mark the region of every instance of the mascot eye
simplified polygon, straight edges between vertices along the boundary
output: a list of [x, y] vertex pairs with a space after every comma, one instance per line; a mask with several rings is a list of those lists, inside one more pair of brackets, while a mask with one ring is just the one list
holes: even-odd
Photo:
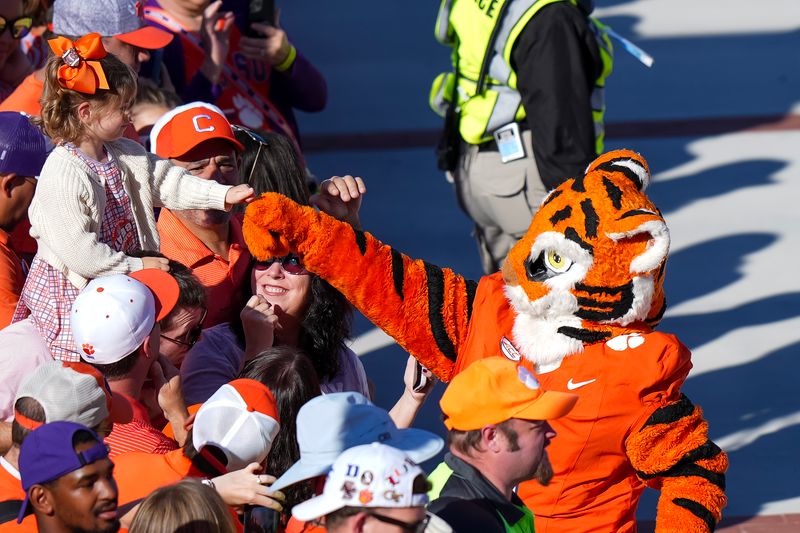
[[572, 265], [572, 261], [557, 252], [558, 251], [551, 250], [545, 253], [545, 264], [547, 268], [559, 274], [567, 271]]

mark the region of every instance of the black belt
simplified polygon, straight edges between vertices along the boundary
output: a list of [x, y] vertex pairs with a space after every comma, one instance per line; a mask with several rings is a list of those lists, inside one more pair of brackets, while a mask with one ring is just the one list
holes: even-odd
[[[478, 145], [478, 152], [494, 151], [497, 152], [498, 150], [497, 144], [493, 136], [490, 140], [485, 142]], [[525, 131], [531, 130], [526, 120], [522, 122], [518, 122], [520, 133], [521, 134]]]

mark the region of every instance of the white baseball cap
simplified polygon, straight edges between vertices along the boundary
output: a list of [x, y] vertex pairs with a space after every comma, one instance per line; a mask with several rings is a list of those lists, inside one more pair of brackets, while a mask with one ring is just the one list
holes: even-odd
[[237, 379], [219, 388], [200, 408], [196, 414], [192, 432], [192, 443], [196, 450], [201, 451], [203, 447], [211, 445], [223, 452], [227, 460], [226, 467], [228, 471], [238, 470], [253, 462], [262, 463], [270, 451], [272, 443], [280, 428], [277, 406], [272, 392], [260, 382], [252, 379]]
[[126, 275], [118, 274], [92, 279], [80, 293], [73, 304], [70, 315], [70, 324], [77, 350], [85, 361], [98, 364], [109, 364], [119, 361], [135, 351], [149, 335], [156, 321], [162, 320], [174, 307], [178, 299], [179, 287], [176, 280], [167, 272], [156, 269], [144, 269]]
[[333, 464], [326, 480], [322, 494], [293, 507], [292, 514], [297, 520], [310, 521], [322, 517], [346, 506], [380, 508], [396, 508], [423, 507], [428, 503], [427, 488], [424, 471], [402, 451], [380, 443], [372, 443], [351, 448], [340, 454]]
[[445, 446], [442, 438], [428, 431], [413, 428], [398, 429], [386, 411], [374, 405], [364, 396], [355, 392], [343, 392], [327, 394], [313, 398], [301, 407], [297, 416], [297, 437], [301, 458], [271, 485], [271, 490], [278, 490], [303, 480], [326, 474], [337, 457], [344, 451], [355, 446], [377, 442], [384, 443], [405, 452], [416, 462], [422, 462], [435, 456]]

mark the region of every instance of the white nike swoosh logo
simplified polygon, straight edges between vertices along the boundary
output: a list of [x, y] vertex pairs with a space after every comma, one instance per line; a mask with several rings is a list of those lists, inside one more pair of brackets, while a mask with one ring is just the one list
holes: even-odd
[[568, 380], [567, 386], [568, 390], [574, 390], [584, 386], [592, 383], [596, 381], [596, 378], [590, 380], [574, 383], [571, 377], [569, 381]]

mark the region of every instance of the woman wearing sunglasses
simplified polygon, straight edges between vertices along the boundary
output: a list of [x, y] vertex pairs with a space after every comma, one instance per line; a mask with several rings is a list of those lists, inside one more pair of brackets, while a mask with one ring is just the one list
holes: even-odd
[[[370, 396], [364, 367], [358, 358], [344, 343], [350, 337], [352, 308], [345, 298], [325, 281], [305, 270], [298, 257], [290, 255], [254, 264], [251, 276], [252, 296], [243, 310], [239, 322], [221, 324], [205, 330], [196, 346], [190, 350], [181, 368], [183, 391], [188, 403], [198, 403], [206, 400], [220, 385], [233, 379], [242, 369], [246, 362], [265, 349], [277, 344], [300, 348], [309, 356], [319, 377], [323, 392], [354, 391]], [[264, 134], [236, 126], [234, 132], [244, 145], [242, 172], [247, 182], [254, 188], [256, 195], [269, 191], [280, 192], [305, 205], [311, 202], [305, 180], [305, 172], [291, 142], [277, 134]], [[314, 198], [316, 205], [333, 216], [357, 225], [361, 196], [366, 190], [361, 179], [348, 176], [331, 178], [326, 184], [325, 190]]]
[[24, 12], [24, 5], [22, 0], [0, 0], [0, 101], [4, 100], [10, 93], [14, 91], [21, 81], [33, 71], [28, 59], [20, 47], [20, 41], [30, 30], [33, 21], [31, 16]]

